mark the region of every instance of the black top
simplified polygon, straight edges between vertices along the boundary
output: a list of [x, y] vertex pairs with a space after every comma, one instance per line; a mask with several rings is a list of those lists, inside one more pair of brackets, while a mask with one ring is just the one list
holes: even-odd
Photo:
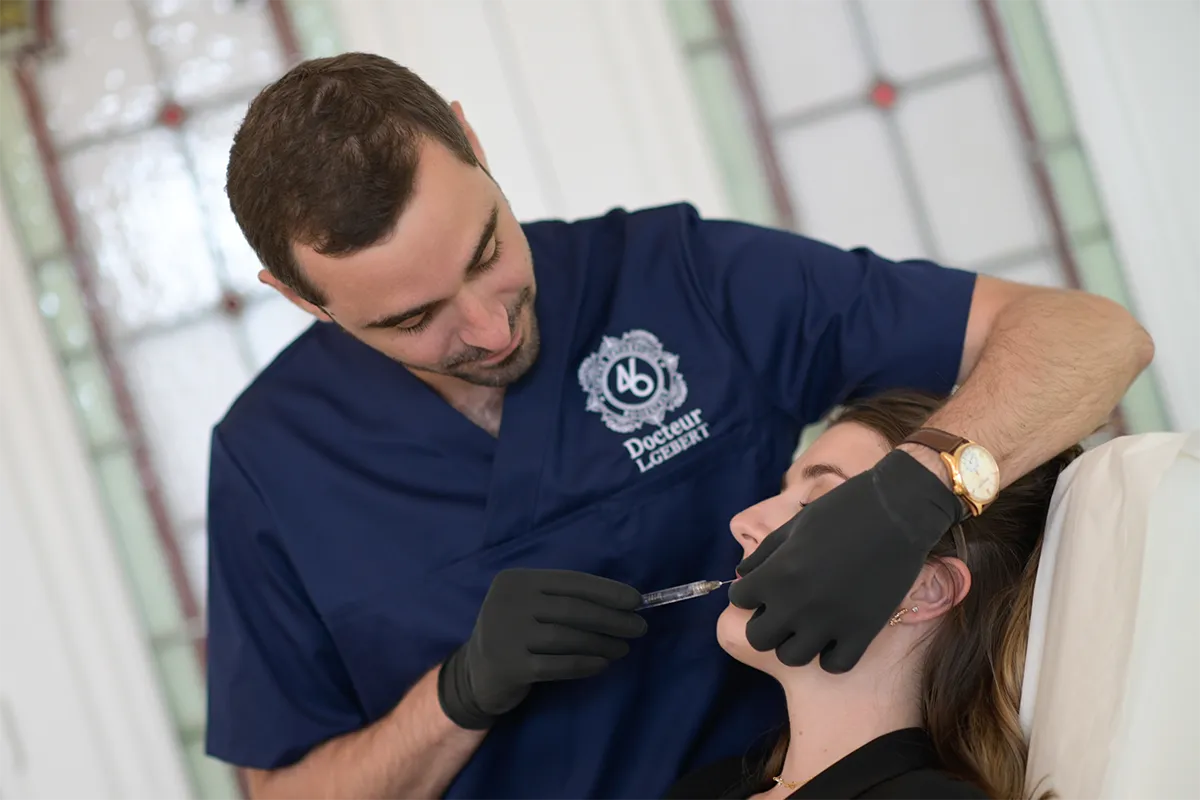
[[[988, 796], [974, 785], [956, 778], [941, 769], [931, 740], [923, 730], [909, 727], [874, 739], [827, 768], [791, 794], [789, 798], [822, 798], [826, 800], [848, 800], [852, 798], [871, 798], [878, 800], [986, 800]], [[770, 777], [761, 782], [753, 771], [753, 765], [740, 758], [731, 758], [705, 767], [682, 778], [668, 791], [667, 800], [701, 800], [727, 798], [742, 800], [773, 787]]]

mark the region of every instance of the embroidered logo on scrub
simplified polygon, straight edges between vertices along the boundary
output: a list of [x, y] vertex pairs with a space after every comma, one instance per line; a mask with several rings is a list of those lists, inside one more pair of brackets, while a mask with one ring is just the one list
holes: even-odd
[[667, 415], [681, 406], [687, 398], [687, 384], [678, 371], [678, 356], [665, 351], [659, 338], [644, 330], [632, 330], [619, 337], [604, 337], [599, 349], [580, 364], [577, 377], [583, 390], [587, 395], [587, 410], [600, 414], [606, 426], [614, 432], [628, 434], [649, 425], [658, 427], [653, 433], [627, 439], [622, 443], [642, 473], [708, 438], [707, 424], [701, 420], [701, 409], [694, 409], [665, 424]]

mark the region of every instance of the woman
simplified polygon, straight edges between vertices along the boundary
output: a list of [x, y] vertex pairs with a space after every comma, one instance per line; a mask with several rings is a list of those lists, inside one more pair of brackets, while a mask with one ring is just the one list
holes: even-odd
[[[1023, 796], [1026, 748], [1019, 726], [1018, 707], [1034, 576], [1048, 507], [1058, 474], [1080, 451], [1076, 446], [1009, 486], [980, 517], [966, 520], [942, 538], [886, 628], [876, 637], [857, 666], [846, 674], [826, 674], [815, 661], [798, 669], [781, 665], [773, 651], [757, 652], [746, 642], [745, 627], [752, 613], [730, 605], [718, 619], [717, 634], [722, 647], [738, 660], [776, 678], [785, 689], [790, 727], [768, 756], [720, 762], [683, 778], [669, 793], [676, 798], [909, 798], [1011, 798]], [[748, 556], [771, 533], [807, 504], [853, 475], [867, 470], [929, 418], [942, 401], [919, 393], [896, 393], [850, 404], [788, 470], [781, 493], [740, 513], [730, 526]]]

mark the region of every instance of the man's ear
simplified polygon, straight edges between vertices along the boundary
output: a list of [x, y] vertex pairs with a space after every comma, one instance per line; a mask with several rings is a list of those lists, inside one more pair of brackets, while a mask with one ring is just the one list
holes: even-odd
[[301, 310], [324, 322], [331, 322], [332, 318], [321, 308], [300, 297], [293, 289], [280, 281], [273, 275], [266, 270], [260, 270], [258, 277], [260, 282], [272, 288]]
[[450, 105], [465, 133], [476, 157], [483, 166], [485, 170], [490, 170], [487, 161], [486, 155], [477, 135], [473, 128], [467, 120], [461, 104], [457, 101], [453, 101]]
[[934, 620], [948, 612], [966, 598], [971, 586], [971, 574], [969, 568], [958, 558], [949, 557], [934, 560], [923, 567], [905, 600], [907, 610], [900, 622], [910, 624]]

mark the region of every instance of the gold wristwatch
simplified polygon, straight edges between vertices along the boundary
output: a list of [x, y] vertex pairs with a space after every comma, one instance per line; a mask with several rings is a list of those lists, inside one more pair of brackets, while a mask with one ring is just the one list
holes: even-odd
[[960, 436], [932, 428], [921, 428], [908, 437], [904, 442], [918, 444], [936, 450], [950, 473], [952, 490], [962, 501], [973, 516], [979, 516], [995, 499], [999, 492], [1000, 478], [998, 464], [990, 452], [983, 446]]

